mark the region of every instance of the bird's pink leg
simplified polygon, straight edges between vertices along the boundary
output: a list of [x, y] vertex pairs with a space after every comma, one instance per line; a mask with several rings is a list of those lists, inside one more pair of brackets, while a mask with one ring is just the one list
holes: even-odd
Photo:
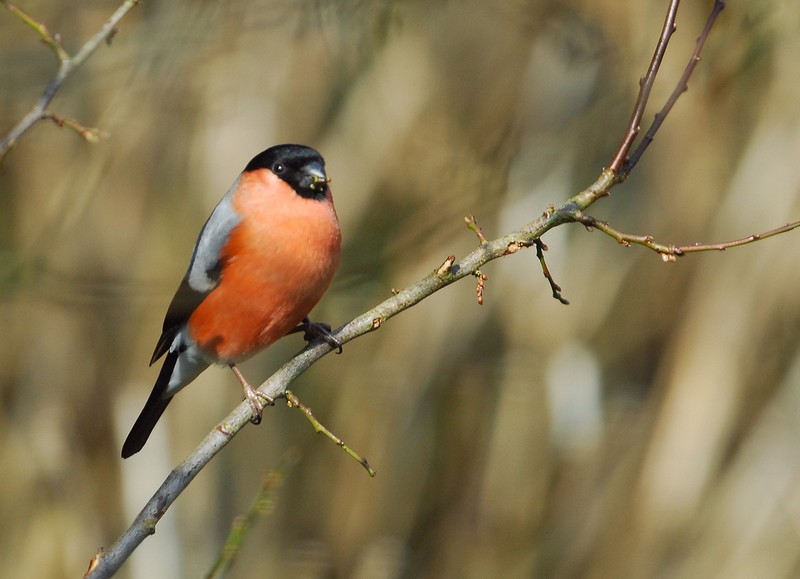
[[245, 378], [234, 362], [229, 365], [244, 389], [244, 397], [249, 403], [253, 410], [253, 415], [250, 421], [254, 424], [259, 424], [262, 419], [262, 415], [265, 405], [262, 399], [266, 402], [266, 405], [274, 405], [274, 400], [265, 394], [253, 388]]

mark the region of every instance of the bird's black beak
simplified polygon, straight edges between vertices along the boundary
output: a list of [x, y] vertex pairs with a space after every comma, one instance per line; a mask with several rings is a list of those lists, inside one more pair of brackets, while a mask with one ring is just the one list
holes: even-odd
[[301, 187], [314, 191], [323, 192], [325, 191], [330, 180], [328, 179], [323, 166], [317, 162], [312, 162], [304, 166], [303, 171], [303, 177], [301, 180]]

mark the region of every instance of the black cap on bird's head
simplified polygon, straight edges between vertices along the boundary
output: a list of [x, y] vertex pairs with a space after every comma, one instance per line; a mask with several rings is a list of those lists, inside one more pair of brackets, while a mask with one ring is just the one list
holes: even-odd
[[284, 144], [271, 147], [255, 156], [248, 164], [244, 171], [247, 172], [262, 169], [268, 169], [281, 179], [287, 183], [302, 197], [324, 200], [328, 187], [328, 180], [325, 170], [325, 162], [319, 152], [312, 148], [303, 145], [289, 144]]

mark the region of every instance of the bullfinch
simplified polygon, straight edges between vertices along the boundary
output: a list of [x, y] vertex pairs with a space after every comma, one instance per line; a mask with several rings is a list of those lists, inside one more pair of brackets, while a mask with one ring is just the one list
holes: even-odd
[[164, 362], [151, 393], [122, 447], [122, 457], [126, 458], [140, 451], [174, 395], [212, 364], [228, 365], [236, 375], [253, 410], [253, 422], [259, 422], [265, 404], [273, 401], [254, 389], [244, 378], [236, 365], [297, 328], [310, 328], [307, 316], [328, 288], [340, 261], [341, 235], [322, 156], [314, 148], [286, 143], [266, 149], [251, 160], [213, 211], [200, 232], [186, 273], [166, 313], [162, 332], [150, 361], [150, 365], [166, 354]]

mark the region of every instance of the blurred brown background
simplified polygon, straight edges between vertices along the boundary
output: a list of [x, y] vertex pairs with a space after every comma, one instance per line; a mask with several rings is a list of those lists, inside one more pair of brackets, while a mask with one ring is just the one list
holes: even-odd
[[[101, 145], [89, 145], [68, 129], [41, 122], [6, 158], [0, 177], [0, 574], [9, 577], [78, 577], [94, 552], [119, 536], [174, 465], [241, 399], [231, 372], [212, 368], [176, 399], [142, 453], [122, 462], [119, 447], [157, 376], [147, 364], [170, 298], [184, 272], [196, 234], [213, 206], [253, 154], [277, 142], [307, 142], [325, 154], [346, 243], [341, 274], [313, 316], [338, 326], [431, 271], [450, 253], [462, 256], [477, 245], [462, 216], [473, 212], [490, 237], [516, 229], [593, 181], [618, 144], [663, 19], [666, 1], [307, 1], [197, 2], [145, 1], [122, 22], [119, 34], [63, 87], [51, 110], [111, 133]], [[200, 577], [209, 569], [233, 517], [247, 509], [263, 477], [291, 448], [298, 458], [277, 496], [274, 514], [258, 524], [234, 568], [233, 577], [352, 578], [786, 578], [800, 576], [800, 256], [797, 232], [727, 252], [686, 257], [669, 266], [644, 248], [624, 249], [602, 234], [571, 225], [547, 234], [549, 264], [571, 306], [552, 300], [532, 250], [487, 265], [486, 305], [479, 307], [469, 280], [448, 288], [317, 364], [292, 387], [325, 424], [368, 458], [379, 474], [373, 479], [283, 403], [267, 411], [261, 427], [248, 427], [202, 472], [118, 575], [125, 578]], [[777, 227], [800, 216], [800, 13], [795, 0], [765, 0], [727, 5], [691, 84], [632, 178], [593, 208], [593, 214], [630, 233], [650, 233], [663, 242], [722, 241]], [[0, 9], [0, 130], [3, 134], [29, 109], [55, 71], [54, 57], [20, 21]], [[19, 2], [61, 36], [71, 53], [100, 28], [118, 1]], [[711, 3], [686, 3], [651, 102], [662, 103], [686, 62]], [[295, 335], [244, 365], [254, 383], [265, 378], [303, 344]]]

